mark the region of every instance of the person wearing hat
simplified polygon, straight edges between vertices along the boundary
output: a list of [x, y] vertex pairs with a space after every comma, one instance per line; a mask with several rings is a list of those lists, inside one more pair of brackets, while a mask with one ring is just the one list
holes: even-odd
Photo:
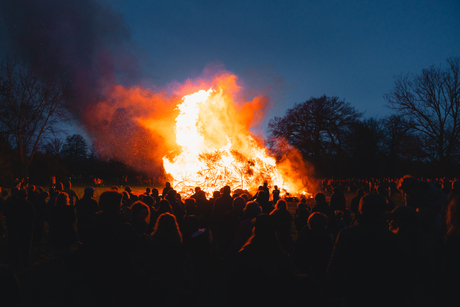
[[76, 202], [77, 230], [79, 242], [84, 243], [86, 240], [88, 235], [91, 231], [94, 216], [99, 210], [99, 206], [96, 200], [92, 199], [95, 191], [93, 187], [89, 186], [84, 189], [84, 196]]

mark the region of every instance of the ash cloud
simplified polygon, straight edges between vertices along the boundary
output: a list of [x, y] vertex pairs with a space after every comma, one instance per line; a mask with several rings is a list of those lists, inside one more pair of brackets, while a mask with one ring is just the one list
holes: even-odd
[[[159, 162], [154, 164], [146, 153], [157, 150], [157, 146], [153, 141], [153, 136], [130, 117], [131, 111], [124, 106], [112, 106], [113, 112], [100, 113], [100, 119], [89, 116], [102, 102], [107, 103], [107, 90], [118, 84], [128, 86], [139, 83], [141, 78], [139, 64], [132, 51], [137, 49], [130, 41], [130, 32], [123, 19], [122, 15], [113, 10], [108, 2], [91, 0], [16, 0], [0, 0], [0, 24], [4, 32], [0, 37], [2, 52], [10, 58], [38, 64], [41, 69], [54, 71], [71, 82], [71, 97], [65, 107], [73, 118], [85, 128], [93, 143], [103, 157], [116, 159], [127, 163], [140, 169], [148, 165], [159, 168]], [[151, 111], [155, 110], [155, 106], [151, 106]], [[134, 154], [135, 158], [130, 157]]]
[[42, 1], [38, 0], [20, 0], [16, 1], [0, 0], [2, 25], [6, 32], [5, 38], [8, 56], [27, 61], [38, 62], [43, 69], [51, 69], [71, 80], [72, 98], [67, 108], [78, 118], [87, 106], [100, 99], [101, 89], [108, 84], [115, 82], [118, 76], [131, 80], [137, 79], [138, 65], [133, 56], [126, 52], [120, 52], [129, 42], [129, 31], [121, 15], [117, 13], [106, 3], [100, 1], [88, 0], [69, 1], [53, 0]]

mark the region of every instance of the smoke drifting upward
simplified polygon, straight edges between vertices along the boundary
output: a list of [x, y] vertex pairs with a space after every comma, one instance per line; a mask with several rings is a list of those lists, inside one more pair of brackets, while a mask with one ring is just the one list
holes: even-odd
[[[60, 76], [70, 81], [71, 95], [66, 107], [72, 117], [85, 127], [95, 146], [100, 149], [103, 156], [127, 162], [136, 161], [130, 165], [137, 166], [147, 163], [144, 152], [155, 150], [157, 146], [146, 135], [146, 131], [132, 117], [131, 109], [121, 105], [118, 109], [112, 107], [110, 113], [96, 112], [100, 117], [88, 116], [106, 104], [114, 101], [112, 90], [117, 89], [116, 84], [136, 84], [140, 79], [138, 62], [131, 52], [136, 48], [130, 41], [130, 34], [121, 15], [113, 10], [107, 2], [92, 0], [45, 0], [24, 0], [18, 1], [0, 0], [0, 24], [4, 30], [4, 41], [1, 45], [5, 54], [14, 59], [36, 64], [43, 70], [51, 70]], [[115, 144], [128, 149], [135, 159], [125, 160], [126, 156], [118, 151], [110, 152], [111, 146], [107, 144]], [[149, 107], [153, 110], [157, 107], [153, 104]]]
[[136, 80], [138, 68], [135, 58], [126, 51], [129, 40], [129, 33], [121, 15], [117, 13], [105, 2], [90, 0], [73, 0], [69, 1], [53, 0], [24, 0], [18, 1], [0, 0], [3, 27], [6, 34], [6, 44], [8, 55], [26, 61], [37, 63], [44, 69], [51, 70], [71, 80], [72, 98], [69, 102], [68, 109], [78, 118], [86, 108], [101, 98], [101, 89], [116, 82], [127, 80]]

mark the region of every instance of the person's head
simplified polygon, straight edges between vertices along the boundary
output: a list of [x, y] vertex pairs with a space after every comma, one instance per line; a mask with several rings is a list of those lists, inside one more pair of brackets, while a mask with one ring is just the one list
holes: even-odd
[[278, 186], [276, 184], [274, 187], [274, 190], [278, 190]]
[[67, 193], [63, 192], [62, 192], [57, 196], [55, 206], [66, 206], [70, 205], [69, 202], [69, 197]]
[[168, 191], [167, 195], [168, 199], [175, 199], [176, 197], [177, 192], [173, 189], [172, 189]]
[[63, 191], [64, 187], [63, 189], [63, 183], [62, 182], [58, 182], [56, 185], [56, 190], [59, 191]]
[[142, 202], [143, 202], [148, 206], [150, 207], [154, 206], [155, 203], [155, 199], [153, 197], [145, 195], [144, 197], [143, 195]]
[[244, 216], [251, 219], [254, 218], [262, 212], [261, 208], [258, 202], [254, 201], [249, 201], [251, 202], [247, 202], [245, 207], [243, 211]]
[[244, 208], [246, 203], [244, 199], [245, 198], [240, 197], [236, 197], [235, 199], [234, 197], [232, 204], [233, 210], [238, 212], [242, 212]]
[[171, 188], [171, 186], [170, 182], [166, 182], [165, 186], [169, 188], [170, 186]]
[[126, 192], [131, 193], [132, 190], [131, 190], [130, 186], [126, 186], [124, 189]]
[[220, 191], [214, 191], [213, 194], [213, 198], [216, 199], [220, 197], [221, 195]]
[[283, 210], [283, 211], [287, 210], [287, 204], [285, 200], [281, 200], [281, 199], [276, 203], [275, 210]]
[[150, 187], [147, 187], [146, 190], [146, 194], [149, 195], [151, 191]]
[[397, 188], [405, 194], [409, 196], [413, 196], [416, 192], [418, 187], [418, 182], [417, 178], [414, 177], [409, 175], [405, 175], [399, 182]]
[[164, 199], [159, 202], [158, 212], [162, 213], [167, 212], [173, 213], [170, 203], [167, 199]]
[[199, 187], [195, 187], [195, 193], [199, 193], [197, 192], [201, 191], [201, 188]]
[[93, 197], [95, 189], [93, 187], [89, 186], [85, 188], [84, 191], [84, 197]]
[[317, 204], [319, 203], [326, 202], [326, 197], [323, 193], [319, 192], [315, 194], [315, 200]]
[[107, 190], [109, 191], [105, 191], [100, 195], [99, 202], [99, 206], [101, 211], [107, 214], [118, 214], [120, 211], [122, 196], [121, 194], [115, 191]]
[[184, 203], [185, 210], [189, 213], [189, 212], [195, 208], [196, 208], [196, 202], [194, 198], [187, 198]]
[[223, 194], [226, 195], [230, 195], [231, 191], [231, 190], [230, 186], [226, 185], [227, 186], [224, 186], [223, 190]]
[[309, 217], [307, 221], [307, 225], [310, 230], [314, 232], [321, 232], [325, 230], [328, 222], [327, 218], [323, 213], [317, 212], [313, 212]]
[[178, 241], [175, 243], [182, 243], [182, 235], [180, 231], [175, 216], [172, 214], [167, 212], [160, 215], [157, 220], [155, 226], [154, 230], [153, 235], [154, 236], [168, 237], [170, 239], [174, 239]]
[[386, 200], [382, 195], [378, 194], [367, 194], [362, 197], [360, 201], [359, 207], [359, 211], [361, 215], [371, 218], [376, 219], [383, 219], [387, 208], [387, 204]]
[[262, 213], [256, 217], [254, 225], [254, 237], [276, 238], [275, 231], [275, 222], [273, 216], [271, 216], [265, 213]]
[[363, 196], [364, 194], [364, 190], [360, 188], [358, 190], [357, 188], [356, 194], [359, 196]]
[[67, 181], [64, 183], [65, 189], [71, 189], [71, 182], [70, 181]]
[[141, 201], [136, 201], [131, 207], [132, 214], [132, 218], [133, 222], [144, 222], [148, 224], [150, 219], [150, 207]]
[[151, 196], [156, 198], [157, 197], [159, 196], [159, 192], [158, 189], [154, 188], [152, 188], [151, 192]]
[[[34, 185], [29, 185], [27, 188], [29, 194], [32, 193], [34, 193], [36, 189]], [[0, 191], [1, 193], [1, 189]]]
[[460, 190], [460, 180], [456, 180], [452, 182], [452, 189], [457, 190], [457, 191]]

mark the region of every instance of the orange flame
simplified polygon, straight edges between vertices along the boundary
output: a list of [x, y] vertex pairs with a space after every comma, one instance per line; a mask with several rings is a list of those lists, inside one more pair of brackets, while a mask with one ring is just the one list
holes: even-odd
[[[162, 161], [164, 169], [173, 179], [171, 183], [176, 190], [186, 197], [191, 195], [196, 187], [201, 187], [208, 195], [226, 185], [230, 186], [233, 190], [240, 189], [253, 192], [266, 181], [272, 187], [276, 185], [286, 192], [300, 192], [305, 185], [293, 166], [285, 158], [282, 165], [277, 165], [276, 160], [267, 153], [267, 149], [248, 131], [264, 118], [264, 111], [269, 101], [268, 97], [260, 95], [249, 101], [245, 101], [243, 88], [238, 85], [236, 76], [227, 72], [222, 72], [209, 81], [202, 80], [188, 81], [177, 88], [173, 95], [167, 95], [165, 91], [157, 93], [139, 87], [125, 88], [121, 86], [114, 86], [108, 92], [108, 98], [89, 110], [87, 118], [89, 123], [94, 123], [91, 130], [98, 140], [100, 151], [106, 156], [112, 156], [144, 170], [143, 164], [149, 163], [144, 154], [150, 157], [151, 161]], [[131, 138], [125, 137], [132, 145], [119, 144], [120, 133], [115, 134], [118, 120], [116, 116], [122, 109], [129, 121], [138, 123], [139, 127], [133, 130]], [[102, 119], [104, 115], [112, 120]], [[135, 148], [137, 156], [131, 151]], [[160, 160], [155, 157], [160, 153]]]

